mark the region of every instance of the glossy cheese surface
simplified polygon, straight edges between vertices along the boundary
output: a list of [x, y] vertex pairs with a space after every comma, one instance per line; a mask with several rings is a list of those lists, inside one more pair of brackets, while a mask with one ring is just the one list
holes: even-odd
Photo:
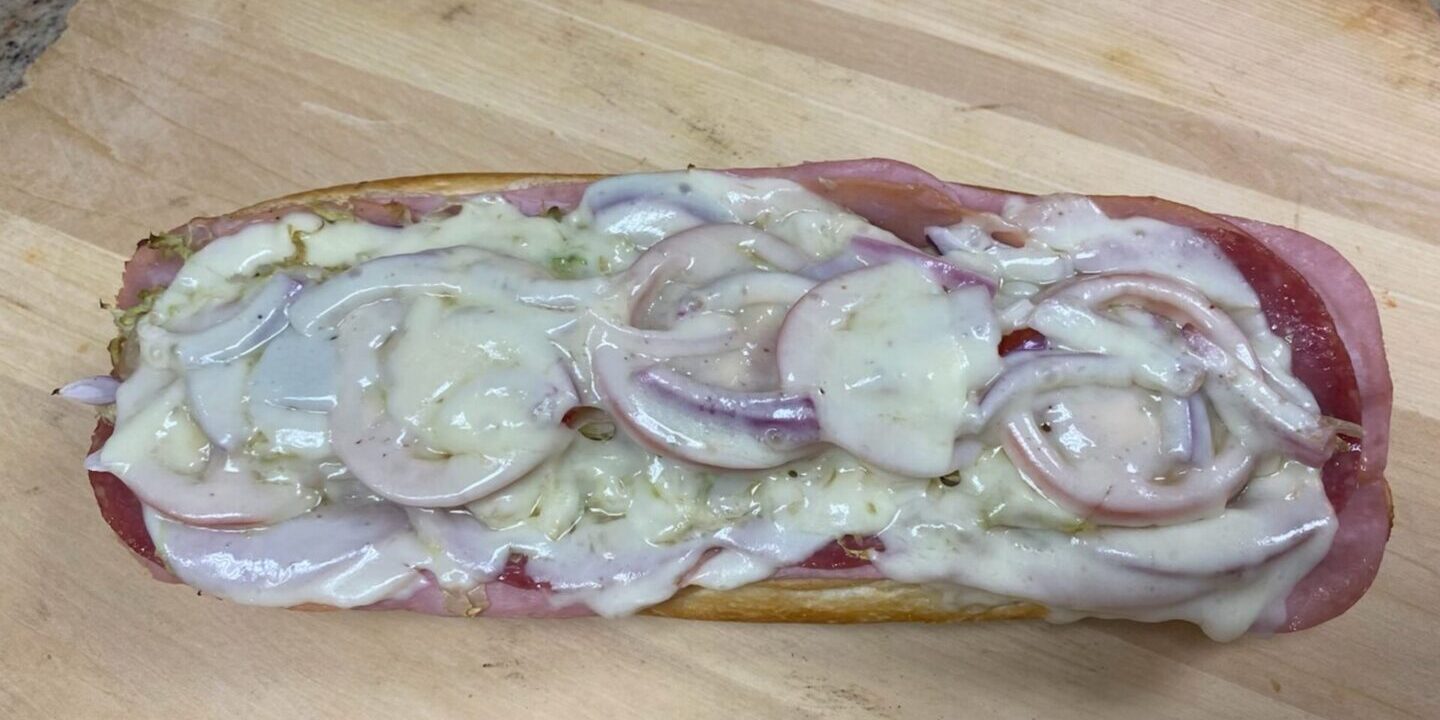
[[[551, 604], [622, 616], [663, 601], [688, 583], [722, 590], [765, 579], [846, 536], [877, 537], [884, 549], [865, 552], [880, 575], [905, 582], [942, 583], [1048, 606], [1057, 620], [1084, 615], [1198, 622], [1212, 637], [1233, 638], [1274, 612], [1292, 586], [1326, 554], [1337, 524], [1315, 469], [1333, 447], [1334, 431], [1289, 369], [1291, 348], [1269, 331], [1255, 293], [1219, 250], [1194, 231], [1147, 218], [1110, 219], [1085, 197], [1014, 198], [1004, 210], [927, 230], [933, 248], [917, 249], [792, 182], [694, 171], [609, 178], [591, 185], [575, 211], [530, 218], [497, 196], [471, 197], [400, 228], [299, 211], [216, 240], [193, 255], [136, 324], [139, 363], [117, 392], [117, 430], [90, 464], [117, 475], [140, 496], [161, 558], [189, 585], [243, 602], [284, 607], [309, 602], [351, 607], [407, 598], [432, 580], [453, 598], [472, 598], [518, 555]], [[999, 354], [1003, 335], [1025, 328], [1045, 335], [1046, 349]]]

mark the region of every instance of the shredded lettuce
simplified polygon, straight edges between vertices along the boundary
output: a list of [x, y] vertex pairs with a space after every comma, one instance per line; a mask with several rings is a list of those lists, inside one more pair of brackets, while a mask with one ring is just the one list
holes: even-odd
[[140, 318], [151, 310], [155, 302], [164, 291], [165, 287], [154, 287], [141, 290], [136, 304], [126, 309], [115, 309], [111, 311], [116, 326], [122, 335], [132, 333]]
[[345, 221], [352, 221], [355, 219], [352, 211], [348, 208], [332, 203], [327, 202], [312, 204], [309, 209], [328, 223], [333, 223]]
[[599, 420], [582, 425], [577, 429], [580, 434], [590, 440], [600, 442], [607, 441], [613, 439], [616, 433], [616, 427], [613, 421], [607, 420]]
[[560, 255], [552, 257], [549, 261], [549, 269], [554, 276], [561, 279], [577, 279], [585, 276], [588, 268], [588, 261], [583, 257], [574, 253], [567, 255]]
[[309, 234], [305, 232], [292, 228], [289, 233], [289, 238], [294, 249], [294, 253], [283, 261], [283, 265], [308, 265], [307, 254], [308, 254], [305, 237]]
[[123, 309], [109, 307], [102, 301], [101, 305], [110, 311], [119, 334], [108, 343], [107, 348], [113, 367], [124, 372], [126, 367], [125, 358], [129, 338], [133, 336], [136, 326], [140, 319], [152, 309], [156, 301], [164, 291], [165, 287], [154, 287], [140, 291], [137, 303], [129, 308]]
[[108, 353], [111, 361], [112, 367], [118, 370], [123, 370], [123, 365], [124, 355], [126, 347], [126, 341], [124, 336], [116, 336], [110, 340], [107, 346]]

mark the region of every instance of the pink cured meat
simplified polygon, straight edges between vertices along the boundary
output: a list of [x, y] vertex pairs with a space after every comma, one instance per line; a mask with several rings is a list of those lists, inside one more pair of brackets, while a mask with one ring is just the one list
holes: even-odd
[[[89, 479], [103, 518], [118, 538], [156, 579], [174, 584], [180, 582], [164, 565], [157, 555], [155, 545], [145, 524], [140, 499], [116, 476], [107, 472], [88, 471]], [[113, 427], [108, 421], [101, 419], [93, 432], [90, 452], [96, 452], [113, 433]]]
[[487, 605], [483, 615], [494, 617], [564, 618], [589, 616], [595, 614], [584, 605], [578, 603], [558, 607], [551, 603], [551, 592], [543, 588], [527, 589], [496, 581], [485, 584], [485, 593]]
[[[1269, 251], [1258, 254], [1275, 257], [1282, 275], [1297, 273], [1305, 291], [1323, 299], [1320, 307], [1303, 308], [1296, 323], [1320, 322], [1321, 327], [1300, 327], [1302, 331], [1337, 334], [1348, 361], [1329, 382], [1351, 386], [1354, 395], [1336, 415], [1362, 422], [1366, 435], [1358, 451], [1338, 456], [1325, 470], [1326, 486], [1338, 510], [1340, 528], [1330, 554], [1296, 587], [1286, 602], [1287, 619], [1273, 630], [1288, 631], [1310, 627], [1340, 614], [1358, 600], [1373, 580], [1390, 530], [1391, 506], [1384, 473], [1392, 390], [1381, 343], [1378, 315], [1363, 279], [1336, 251], [1308, 235], [1254, 221], [1216, 216], [1151, 198], [1119, 198], [1106, 211], [1121, 207], [1121, 214], [1154, 214], [1167, 221], [1202, 228], [1213, 225], [1238, 229], [1226, 241], [1239, 247], [1248, 241]], [[912, 165], [883, 159], [807, 163], [792, 167], [733, 170], [737, 175], [789, 178], [922, 248], [925, 226], [954, 223], [973, 212], [999, 212], [1007, 201], [1025, 194], [941, 181]], [[128, 264], [118, 302], [122, 309], [136, 304], [142, 290], [162, 286], [172, 279], [179, 264], [143, 244]], [[508, 191], [502, 194], [528, 215], [575, 208], [589, 183], [569, 181]], [[492, 582], [487, 587], [492, 615], [553, 615], [542, 590], [527, 590]], [[196, 220], [177, 230], [197, 247], [254, 223], [275, 219], [298, 206], [238, 217]], [[119, 479], [95, 485], [102, 512], [109, 521], [119, 508], [139, 505]], [[455, 197], [436, 195], [370, 195], [376, 202], [402, 202], [418, 215], [447, 205]], [[140, 555], [153, 555], [153, 545], [140, 524], [112, 522], [121, 538]], [[780, 577], [834, 576], [879, 577], [872, 565], [840, 571], [785, 568]], [[1236, 262], [1267, 303], [1265, 278], [1255, 275], [1257, 268]], [[413, 604], [428, 609], [436, 607], [430, 593], [421, 592]], [[1296, 347], [1297, 365], [1312, 348], [1308, 341]], [[1319, 397], [1333, 393], [1302, 376]]]
[[502, 197], [526, 215], [537, 216], [553, 210], [566, 212], [578, 206], [585, 190], [589, 186], [589, 182], [563, 182], [554, 184], [534, 186], [501, 192]]
[[117, 306], [123, 310], [137, 305], [140, 301], [142, 292], [153, 288], [162, 287], [172, 281], [182, 265], [182, 261], [156, 248], [141, 244], [125, 265], [121, 288], [117, 296]]
[[926, 227], [951, 225], [976, 212], [999, 212], [1012, 193], [984, 188], [947, 183], [912, 165], [885, 159], [817, 162], [782, 168], [758, 168], [727, 171], [750, 177], [779, 177], [791, 180], [867, 219], [873, 224], [918, 247], [930, 248], [925, 232]]
[[1367, 477], [1382, 477], [1387, 460], [1393, 388], [1384, 349], [1379, 313], [1369, 287], [1352, 265], [1334, 248], [1306, 234], [1283, 227], [1237, 217], [1221, 216], [1263, 243], [1308, 279], [1323, 301], [1350, 357], [1358, 385], [1363, 423], [1366, 430], [1360, 473]]
[[1297, 585], [1286, 602], [1286, 621], [1276, 630], [1293, 631], [1311, 627], [1339, 614], [1359, 600], [1376, 577], [1393, 520], [1389, 489], [1383, 475], [1388, 453], [1393, 387], [1384, 350], [1379, 313], [1367, 283], [1338, 251], [1311, 236], [1287, 228], [1241, 218], [1222, 216], [1265, 244], [1313, 282], [1334, 322], [1352, 361], [1361, 402], [1361, 416], [1366, 435], [1361, 447], [1359, 467], [1351, 469], [1357, 476], [1357, 485], [1339, 512], [1340, 529], [1323, 561]]

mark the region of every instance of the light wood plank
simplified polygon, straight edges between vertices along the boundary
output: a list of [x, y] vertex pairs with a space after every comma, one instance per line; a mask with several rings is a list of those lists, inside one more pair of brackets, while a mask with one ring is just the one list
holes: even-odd
[[[4, 717], [162, 716], [643, 717], [1433, 717], [1440, 713], [1440, 614], [1433, 602], [1440, 590], [1440, 377], [1433, 370], [1440, 316], [1440, 22], [1423, 2], [1101, 2], [848, 0], [740, 1], [423, 0], [408, 2], [86, 0], [73, 13], [69, 32], [32, 70], [29, 88], [0, 104], [0, 434], [0, 713]], [[1385, 565], [1371, 594], [1345, 618], [1296, 636], [1214, 645], [1190, 627], [1106, 622], [856, 627], [735, 626], [658, 620], [470, 622], [388, 613], [296, 613], [231, 606], [147, 578], [97, 517], [81, 467], [92, 416], [47, 396], [61, 381], [105, 370], [109, 316], [96, 305], [116, 288], [123, 259], [145, 233], [293, 190], [376, 177], [457, 170], [622, 171], [660, 167], [762, 165], [870, 154], [911, 161], [948, 178], [1027, 190], [1147, 193], [1300, 227], [1329, 240], [1361, 268], [1379, 297], [1398, 392], [1391, 477], [1398, 521]]]

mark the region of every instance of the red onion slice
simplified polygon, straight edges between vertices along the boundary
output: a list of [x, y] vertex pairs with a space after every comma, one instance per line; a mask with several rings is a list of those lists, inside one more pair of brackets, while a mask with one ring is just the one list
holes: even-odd
[[729, 208], [714, 202], [706, 202], [705, 196], [693, 193], [692, 179], [686, 172], [617, 175], [595, 181], [586, 187], [581, 205], [587, 207], [598, 216], [614, 208], [641, 202], [669, 205], [710, 223], [740, 222], [740, 218]]
[[824, 438], [876, 466], [912, 477], [939, 477], [952, 469], [955, 439], [964, 425], [969, 393], [991, 378], [999, 360], [995, 350], [996, 337], [987, 346], [963, 331], [973, 318], [960, 317], [960, 307], [924, 267], [902, 262], [863, 268], [820, 283], [791, 308], [779, 333], [775, 347], [783, 392], [808, 395], [814, 402]]
[[73, 381], [51, 393], [65, 399], [87, 405], [98, 406], [110, 405], [115, 403], [115, 396], [121, 381], [111, 376], [96, 376]]
[[1117, 478], [1114, 473], [1101, 477], [1086, 476], [1069, 463], [1041, 429], [1029, 411], [1024, 409], [1011, 415], [1004, 423], [1006, 434], [1004, 445], [1006, 453], [1027, 478], [1048, 498], [1089, 520], [1106, 525], [1146, 526], [1181, 522], [1220, 513], [1230, 499], [1246, 485], [1255, 459], [1233, 433], [1214, 461], [1204, 466], [1190, 468], [1172, 477], [1161, 479], [1130, 473]]
[[566, 445], [574, 435], [561, 423], [566, 412], [579, 403], [574, 387], [558, 358], [545, 368], [515, 368], [486, 373], [466, 384], [482, 396], [503, 397], [532, 405], [528, 418], [505, 417], [505, 423], [534, 423], [538, 431], [525, 443], [516, 443], [495, 454], [467, 453], [425, 457], [415, 454], [420, 440], [414, 432], [365, 397], [366, 389], [378, 381], [381, 372], [377, 351], [397, 329], [401, 309], [391, 303], [378, 303], [355, 312], [340, 326], [336, 408], [331, 414], [332, 445], [336, 454], [360, 481], [381, 496], [398, 503], [418, 507], [452, 507], [480, 499], [516, 481]]
[[1133, 385], [1133, 372], [1128, 361], [1117, 357], [1086, 353], [1050, 353], [1046, 351], [1033, 351], [1046, 354], [1036, 357], [1025, 357], [1018, 353], [1008, 356], [1007, 369], [987, 389], [979, 405], [980, 424], [987, 425], [1016, 403], [1037, 393], [1084, 385], [1121, 388]]
[[290, 308], [290, 323], [303, 334], [312, 335], [323, 328], [332, 328], [357, 308], [385, 298], [420, 293], [459, 296], [491, 297], [545, 309], [570, 310], [605, 292], [604, 279], [558, 280], [531, 263], [470, 246], [456, 247], [383, 257], [359, 264], [342, 274], [306, 291]]
[[[990, 387], [980, 404], [980, 417], [985, 424], [998, 417], [1005, 431], [1004, 448], [1013, 461], [1044, 495], [1072, 511], [1102, 523], [1116, 525], [1148, 525], [1182, 521], [1215, 512], [1247, 482], [1253, 458], [1234, 432], [1218, 458], [1212, 455], [1208, 416], [1196, 420], [1207, 411], [1197, 397], [1162, 396], [1156, 421], [1163, 444], [1155, 449], [1156, 463], [1126, 463], [1129, 472], [1111, 472], [1102, 477], [1089, 477], [1066, 459], [1049, 434], [1041, 429], [1027, 403], [1038, 393], [1081, 387], [1133, 388], [1131, 365], [1123, 358], [1086, 354], [1052, 354], [1014, 362]], [[1185, 469], [1169, 471], [1170, 477], [1157, 482], [1151, 470], [1178, 465]]]
[[235, 526], [268, 525], [304, 514], [320, 502], [320, 493], [297, 483], [266, 482], [243, 460], [222, 456], [212, 459], [201, 479], [175, 473], [154, 462], [143, 462], [132, 465], [120, 476], [143, 501], [163, 514], [192, 525], [209, 526]]
[[693, 408], [698, 412], [724, 419], [731, 418], [748, 423], [752, 422], [770, 427], [793, 427], [801, 434], [811, 436], [818, 430], [813, 404], [807, 397], [776, 392], [734, 392], [699, 382], [673, 370], [657, 364], [636, 373], [633, 378], [639, 387], [670, 398]]
[[961, 286], [972, 285], [983, 286], [994, 292], [995, 283], [990, 279], [955, 265], [939, 257], [930, 255], [903, 244], [888, 242], [868, 237], [860, 236], [853, 239], [845, 253], [799, 270], [799, 274], [815, 280], [828, 280], [837, 276], [863, 268], [894, 262], [909, 263], [926, 271], [946, 290]]
[[422, 586], [423, 578], [415, 566], [427, 560], [425, 549], [415, 541], [404, 511], [389, 503], [336, 503], [286, 522], [242, 532], [192, 527], [153, 518], [148, 522], [167, 565], [187, 584], [210, 594], [248, 604], [293, 606], [308, 601], [343, 607], [364, 606], [387, 598], [408, 597], [409, 588]]
[[630, 352], [654, 359], [663, 359], [712, 355], [729, 351], [735, 348], [738, 336], [734, 318], [719, 313], [700, 313], [686, 316], [675, 327], [665, 330], [642, 330], [630, 326], [613, 323], [591, 312], [585, 318], [593, 327], [592, 336], [597, 334], [603, 338], [595, 341], [616, 346]]
[[811, 401], [806, 397], [779, 393], [742, 393], [702, 383], [656, 364], [636, 371], [619, 348], [601, 347], [594, 352], [596, 383], [603, 400], [619, 424], [641, 445], [664, 454], [703, 465], [736, 469], [760, 469], [778, 466], [811, 452], [819, 439], [819, 427]]
[[247, 387], [250, 365], [244, 360], [221, 365], [210, 365], [193, 369], [185, 374], [186, 401], [193, 418], [213, 444], [232, 453], [249, 439], [251, 432], [251, 424], [245, 408]]
[[1192, 455], [1189, 459], [1194, 465], [1204, 465], [1209, 463], [1213, 460], [1215, 451], [1211, 418], [1206, 402], [1202, 394], [1198, 393], [1191, 396], [1188, 400], [1192, 432]]
[[1161, 454], [1174, 463], [1188, 462], [1195, 453], [1195, 440], [1194, 421], [1192, 417], [1192, 404], [1189, 398], [1168, 394], [1160, 394], [1157, 412], [1161, 429]]
[[[1069, 331], [1084, 326], [1085, 314], [1115, 304], [1135, 305], [1179, 324], [1190, 352], [1201, 361], [1212, 381], [1228, 390], [1218, 397], [1233, 405], [1238, 404], [1270, 431], [1295, 458], [1314, 467], [1322, 466], [1337, 446], [1336, 427], [1311, 410], [1284, 398], [1266, 382], [1247, 336], [1231, 317], [1198, 292], [1177, 281], [1145, 275], [1117, 274], [1079, 280], [1054, 291], [1031, 315], [1038, 328], [1065, 343], [1099, 351], [1106, 348], [1086, 347], [1087, 338]], [[1143, 363], [1143, 368], [1163, 380], [1168, 370]], [[1159, 388], [1185, 395], [1191, 394], [1162, 381]], [[1076, 322], [1059, 322], [1057, 313], [1074, 315]], [[1089, 315], [1089, 323], [1112, 322]]]
[[[148, 451], [136, 452], [134, 443], [146, 440], [127, 434], [152, 432], [147, 423], [131, 428], [121, 426], [110, 439], [92, 464], [92, 469], [115, 474], [145, 503], [166, 515], [190, 524], [210, 526], [237, 526], [273, 523], [302, 514], [319, 503], [320, 493], [299, 483], [266, 481], [244, 459], [229, 456], [217, 448], [211, 448], [206, 466], [199, 476], [177, 472], [164, 465]], [[183, 399], [183, 387], [177, 382], [151, 402], [157, 403], [139, 413], [173, 412]]]
[[1072, 351], [1090, 352], [1125, 360], [1131, 368], [1135, 383], [1152, 390], [1181, 395], [1193, 394], [1205, 380], [1205, 374], [1200, 362], [1187, 354], [1176, 343], [1166, 342], [1141, 329], [1126, 325], [1068, 302], [1048, 300], [1036, 306], [1024, 322], [1045, 335], [1050, 345], [1064, 347]]
[[1062, 286], [1048, 296], [1046, 301], [1069, 302], [1090, 310], [1099, 310], [1114, 304], [1137, 305], [1143, 309], [1171, 320], [1178, 326], [1193, 328], [1252, 370], [1259, 367], [1247, 336], [1227, 314], [1201, 293], [1177, 280], [1138, 274], [1112, 274], [1077, 280]]
[[410, 291], [429, 292], [452, 295], [460, 293], [462, 277], [458, 272], [464, 263], [485, 261], [491, 254], [471, 248], [449, 248], [444, 250], [389, 256], [361, 263], [307, 291], [292, 306], [289, 313], [291, 324], [304, 335], [312, 335], [323, 328], [333, 328], [354, 310], [370, 303]]
[[1211, 390], [1215, 401], [1242, 407], [1246, 414], [1255, 419], [1278, 440], [1284, 450], [1301, 462], [1312, 467], [1322, 467], [1339, 445], [1338, 431], [1341, 424], [1286, 399], [1267, 383], [1260, 372], [1237, 362], [1209, 339], [1197, 333], [1186, 333], [1187, 342], [1197, 354], [1205, 359], [1210, 371], [1211, 384], [1219, 386]]
[[680, 304], [679, 313], [682, 317], [698, 311], [735, 311], [747, 305], [764, 304], [792, 305], [815, 286], [816, 282], [798, 275], [780, 272], [752, 271], [725, 277], [689, 294]]
[[285, 310], [290, 301], [303, 287], [298, 281], [282, 273], [276, 273], [272, 278], [240, 303], [234, 315], [209, 328], [181, 335], [175, 345], [180, 360], [187, 367], [194, 368], [208, 365], [228, 363], [251, 352], [284, 330], [288, 323]]
[[660, 328], [668, 326], [677, 313], [676, 306], [685, 292], [728, 276], [767, 268], [788, 272], [797, 270], [810, 261], [808, 256], [779, 238], [747, 225], [733, 224], [709, 224], [690, 229], [667, 238], [644, 252], [620, 278], [631, 289], [629, 323], [639, 328]]

